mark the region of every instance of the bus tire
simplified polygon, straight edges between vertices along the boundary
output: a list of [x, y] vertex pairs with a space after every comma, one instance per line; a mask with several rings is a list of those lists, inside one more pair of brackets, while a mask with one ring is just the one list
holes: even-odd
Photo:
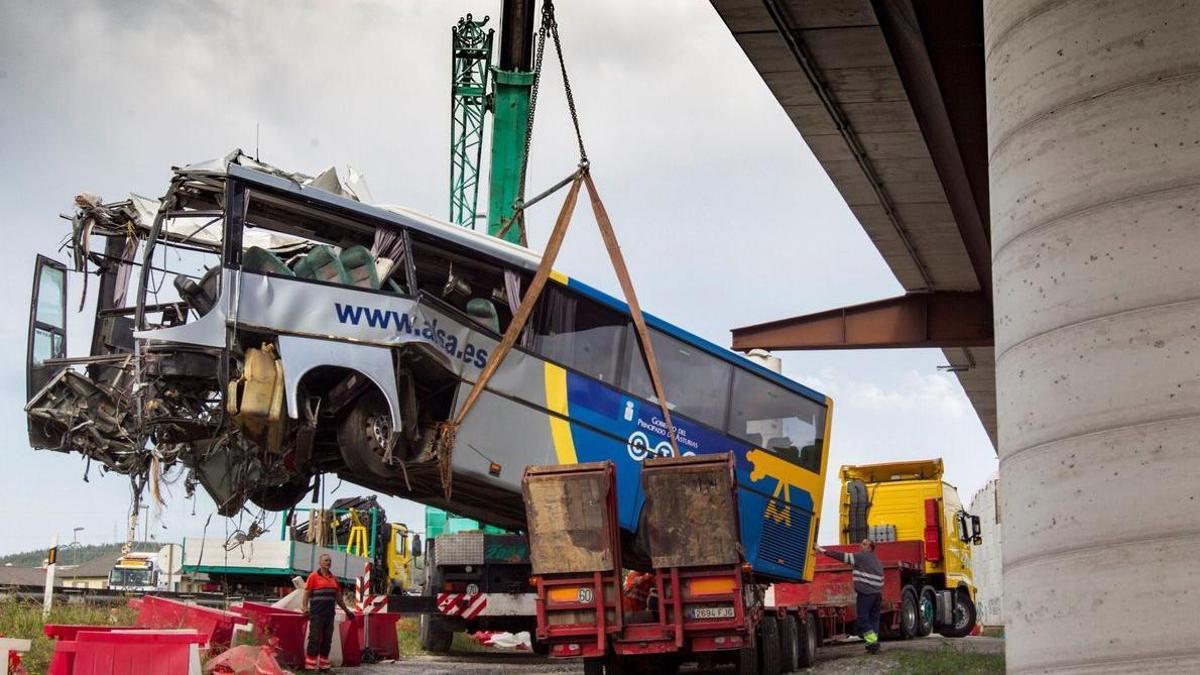
[[902, 639], [909, 639], [918, 635], [919, 631], [919, 611], [918, 598], [915, 589], [911, 586], [905, 586], [902, 590], [900, 613], [900, 632]]
[[918, 620], [919, 628], [917, 633], [918, 637], [924, 637], [930, 635], [933, 630], [936, 613], [936, 591], [930, 586], [927, 585], [922, 587], [918, 596]]
[[798, 630], [798, 622], [795, 616], [789, 614], [784, 616], [779, 622], [780, 636], [780, 651], [781, 671], [787, 673], [794, 672], [797, 668], [800, 646], [800, 636]]
[[945, 627], [938, 631], [942, 636], [952, 638], [960, 638], [969, 635], [974, 628], [977, 618], [976, 608], [967, 591], [961, 588], [954, 593], [953, 625]]
[[355, 400], [349, 412], [344, 416], [338, 429], [337, 437], [340, 454], [344, 463], [352, 473], [366, 478], [395, 479], [404, 476], [399, 461], [404, 458], [405, 446], [401, 440], [394, 449], [395, 463], [388, 465], [384, 461], [387, 440], [390, 436], [392, 426], [391, 413], [384, 395], [373, 386]]
[[797, 668], [810, 668], [814, 665], [819, 641], [817, 618], [813, 615], [808, 615], [799, 625], [800, 636], [797, 663]]
[[777, 617], [768, 615], [763, 617], [760, 623], [760, 638], [759, 642], [760, 652], [760, 674], [765, 675], [780, 675], [781, 671], [780, 636], [780, 629]]

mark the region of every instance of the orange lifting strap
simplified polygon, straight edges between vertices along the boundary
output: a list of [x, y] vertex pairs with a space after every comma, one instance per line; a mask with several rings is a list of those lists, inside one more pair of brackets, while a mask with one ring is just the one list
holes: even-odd
[[548, 279], [572, 218], [581, 184], [587, 187], [594, 216], [629, 309], [647, 369], [667, 427], [673, 455], [679, 457], [675, 431], [647, 327], [607, 212], [597, 192], [588, 169], [586, 164], [575, 174], [535, 275], [499, 345], [453, 420], [441, 425], [437, 442], [443, 490], [446, 498], [450, 499], [452, 478], [451, 461], [457, 431], [496, 371], [520, 336]]

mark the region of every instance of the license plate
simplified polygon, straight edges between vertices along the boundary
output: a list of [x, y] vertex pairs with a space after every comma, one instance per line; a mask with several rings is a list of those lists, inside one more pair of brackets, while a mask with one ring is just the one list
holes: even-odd
[[732, 619], [735, 615], [733, 606], [725, 606], [723, 607], [697, 607], [689, 609], [689, 618], [694, 619]]

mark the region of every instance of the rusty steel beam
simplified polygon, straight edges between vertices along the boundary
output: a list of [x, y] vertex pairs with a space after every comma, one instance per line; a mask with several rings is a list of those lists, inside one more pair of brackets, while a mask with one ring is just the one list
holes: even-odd
[[990, 296], [977, 292], [917, 293], [760, 324], [732, 329], [732, 349], [746, 352], [752, 349], [792, 350], [883, 348], [933, 348], [989, 346], [993, 344], [993, 323]]

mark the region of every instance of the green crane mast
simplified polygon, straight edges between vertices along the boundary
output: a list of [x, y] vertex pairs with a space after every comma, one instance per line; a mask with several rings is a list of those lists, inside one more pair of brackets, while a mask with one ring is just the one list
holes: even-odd
[[453, 62], [450, 218], [460, 225], [473, 225], [476, 215], [484, 117], [486, 110], [492, 113], [491, 149], [489, 166], [488, 233], [514, 243], [524, 244], [524, 231], [518, 222], [508, 226], [513, 217], [514, 205], [522, 196], [522, 173], [529, 130], [530, 97], [535, 78], [533, 67], [533, 28], [535, 0], [503, 0], [500, 30], [499, 60], [496, 66], [491, 67], [492, 31], [482, 29], [487, 20], [475, 22], [469, 14], [453, 29]]
[[484, 121], [487, 105], [487, 89], [494, 31], [483, 29], [489, 18], [485, 16], [483, 21], [474, 21], [472, 14], [466, 14], [452, 30], [451, 155], [449, 218], [454, 223], [473, 228], [476, 220], [479, 185], [479, 172], [484, 130]]

